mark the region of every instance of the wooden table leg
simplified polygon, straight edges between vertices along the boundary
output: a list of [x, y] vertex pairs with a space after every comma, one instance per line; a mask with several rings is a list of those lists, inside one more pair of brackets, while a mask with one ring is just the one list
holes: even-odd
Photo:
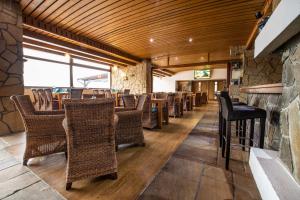
[[166, 102], [165, 107], [166, 105], [166, 110], [167, 114], [166, 115], [166, 120], [165, 118], [166, 122], [166, 125], [170, 124], [169, 123], [169, 115], [168, 102]]
[[163, 113], [162, 103], [161, 105], [160, 101], [158, 104], [157, 102], [158, 116], [158, 128], [162, 128]]

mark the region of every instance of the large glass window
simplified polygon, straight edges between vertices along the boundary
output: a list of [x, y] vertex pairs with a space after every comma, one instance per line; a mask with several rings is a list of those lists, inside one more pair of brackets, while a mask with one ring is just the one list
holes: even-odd
[[81, 67], [78, 67], [74, 66], [73, 69], [73, 81], [74, 87], [94, 88], [110, 88], [110, 73], [106, 71], [102, 71], [97, 69], [93, 69]]
[[[26, 61], [24, 64], [24, 85], [27, 86], [54, 87], [68, 87], [73, 86], [73, 87], [96, 88], [110, 88], [110, 66], [87, 60], [83, 59], [73, 58], [72, 66], [73, 70], [73, 74], [70, 74], [70, 58], [65, 56], [47, 52], [35, 50], [34, 49], [24, 48], [24, 57]], [[70, 80], [72, 76], [73, 80], [73, 84], [72, 86]]]
[[24, 64], [24, 85], [27, 86], [31, 86], [52, 87], [70, 87], [70, 74], [69, 65], [60, 64], [51, 62], [47, 62], [39, 60], [31, 59], [26, 58], [27, 61]]

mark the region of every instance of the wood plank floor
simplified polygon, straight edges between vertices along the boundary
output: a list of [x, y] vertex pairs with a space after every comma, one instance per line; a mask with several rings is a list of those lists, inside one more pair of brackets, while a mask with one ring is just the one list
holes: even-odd
[[[114, 181], [100, 178], [96, 179], [91, 179], [75, 182], [71, 191], [65, 191], [65, 172], [66, 162], [64, 154], [55, 154], [42, 159], [36, 159], [29, 164], [29, 168], [51, 186], [68, 199], [122, 199], [122, 200], [138, 198], [142, 191], [146, 188], [182, 142], [197, 123], [203, 116], [204, 112], [197, 110], [195, 111], [185, 112], [184, 117], [176, 119], [171, 118], [169, 126], [164, 126], [163, 129], [151, 130], [144, 130], [146, 147], [132, 147], [122, 148], [117, 152], [118, 166], [118, 179]], [[23, 133], [11, 136], [3, 137], [1, 139], [6, 145], [5, 149], [12, 154], [20, 161], [23, 155], [25, 138]]]

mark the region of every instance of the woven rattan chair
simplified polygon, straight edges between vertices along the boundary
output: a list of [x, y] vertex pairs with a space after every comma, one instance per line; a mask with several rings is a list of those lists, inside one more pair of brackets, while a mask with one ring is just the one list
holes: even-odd
[[40, 109], [41, 111], [45, 111], [48, 103], [47, 97], [45, 92], [44, 89], [38, 89], [37, 92], [39, 96], [38, 100], [40, 101]]
[[169, 94], [168, 95], [168, 102], [169, 116], [178, 117], [182, 116], [181, 115], [180, 108], [180, 102], [178, 101], [176, 101], [176, 97], [175, 97], [176, 95], [172, 93], [171, 93]]
[[124, 89], [124, 95], [129, 95], [130, 93], [130, 89]]
[[136, 106], [135, 100], [135, 96], [132, 94], [130, 95], [122, 95], [123, 106], [126, 108], [135, 108]]
[[58, 100], [54, 99], [52, 95], [52, 90], [51, 88], [48, 88], [44, 89], [47, 99], [46, 108], [46, 110], [52, 111], [50, 110], [57, 110], [59, 106], [59, 104]]
[[38, 94], [37, 89], [33, 88], [34, 89], [31, 89], [34, 101], [33, 99], [33, 103], [35, 110], [40, 110], [41, 108], [41, 100], [38, 98], [40, 98]]
[[11, 100], [13, 101], [21, 116], [24, 124], [26, 135], [26, 143], [24, 155], [23, 160], [23, 164], [27, 166], [27, 161], [31, 158], [47, 155], [60, 152], [66, 152], [66, 137], [65, 132], [62, 126], [62, 122], [64, 118], [64, 111], [35, 111], [34, 107], [28, 95], [19, 95], [15, 96], [11, 96]]
[[143, 127], [146, 128], [152, 129], [155, 128], [158, 124], [158, 113], [156, 108], [154, 107], [152, 107], [151, 98], [151, 94], [148, 94], [146, 97], [145, 102], [143, 108], [143, 119], [142, 117]]
[[112, 99], [90, 99], [92, 100], [83, 99], [81, 100], [64, 100], [66, 115], [66, 117], [63, 122], [63, 125], [66, 131], [67, 138], [68, 156], [66, 178], [66, 188], [67, 190], [71, 189], [72, 182], [88, 178], [96, 177], [105, 175], [109, 175], [113, 179], [117, 179], [117, 164], [115, 148], [115, 126], [117, 122], [117, 119], [114, 114], [114, 105]]
[[139, 102], [136, 109], [127, 111], [129, 110], [123, 109], [117, 110], [116, 114], [118, 117], [118, 123], [116, 129], [116, 143], [117, 145], [124, 144], [137, 144], [141, 146], [145, 145], [144, 141], [143, 128], [142, 121], [142, 117], [144, 105], [146, 99], [146, 95], [141, 95], [139, 98]]
[[72, 99], [81, 99], [82, 97], [83, 89], [75, 88], [71, 88], [70, 97]]

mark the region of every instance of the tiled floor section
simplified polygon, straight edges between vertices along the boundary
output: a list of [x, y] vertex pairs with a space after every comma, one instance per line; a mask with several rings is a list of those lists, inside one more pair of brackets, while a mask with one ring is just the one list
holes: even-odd
[[224, 168], [224, 160], [218, 150], [218, 137], [217, 133], [218, 129], [216, 107], [213, 107], [203, 109], [206, 113], [202, 119], [176, 151], [167, 163], [140, 197], [139, 200], [160, 200], [164, 199], [179, 200], [201, 200], [199, 199], [208, 200], [231, 199], [239, 200], [260, 199], [260, 197], [253, 178], [247, 163], [249, 154], [238, 149], [232, 151], [233, 160], [230, 161], [230, 170], [226, 171]]
[[18, 160], [5, 150], [6, 144], [0, 140], [0, 200], [28, 200], [26, 199], [34, 200], [61, 200], [65, 199], [37, 176], [29, 169], [21, 164]]

